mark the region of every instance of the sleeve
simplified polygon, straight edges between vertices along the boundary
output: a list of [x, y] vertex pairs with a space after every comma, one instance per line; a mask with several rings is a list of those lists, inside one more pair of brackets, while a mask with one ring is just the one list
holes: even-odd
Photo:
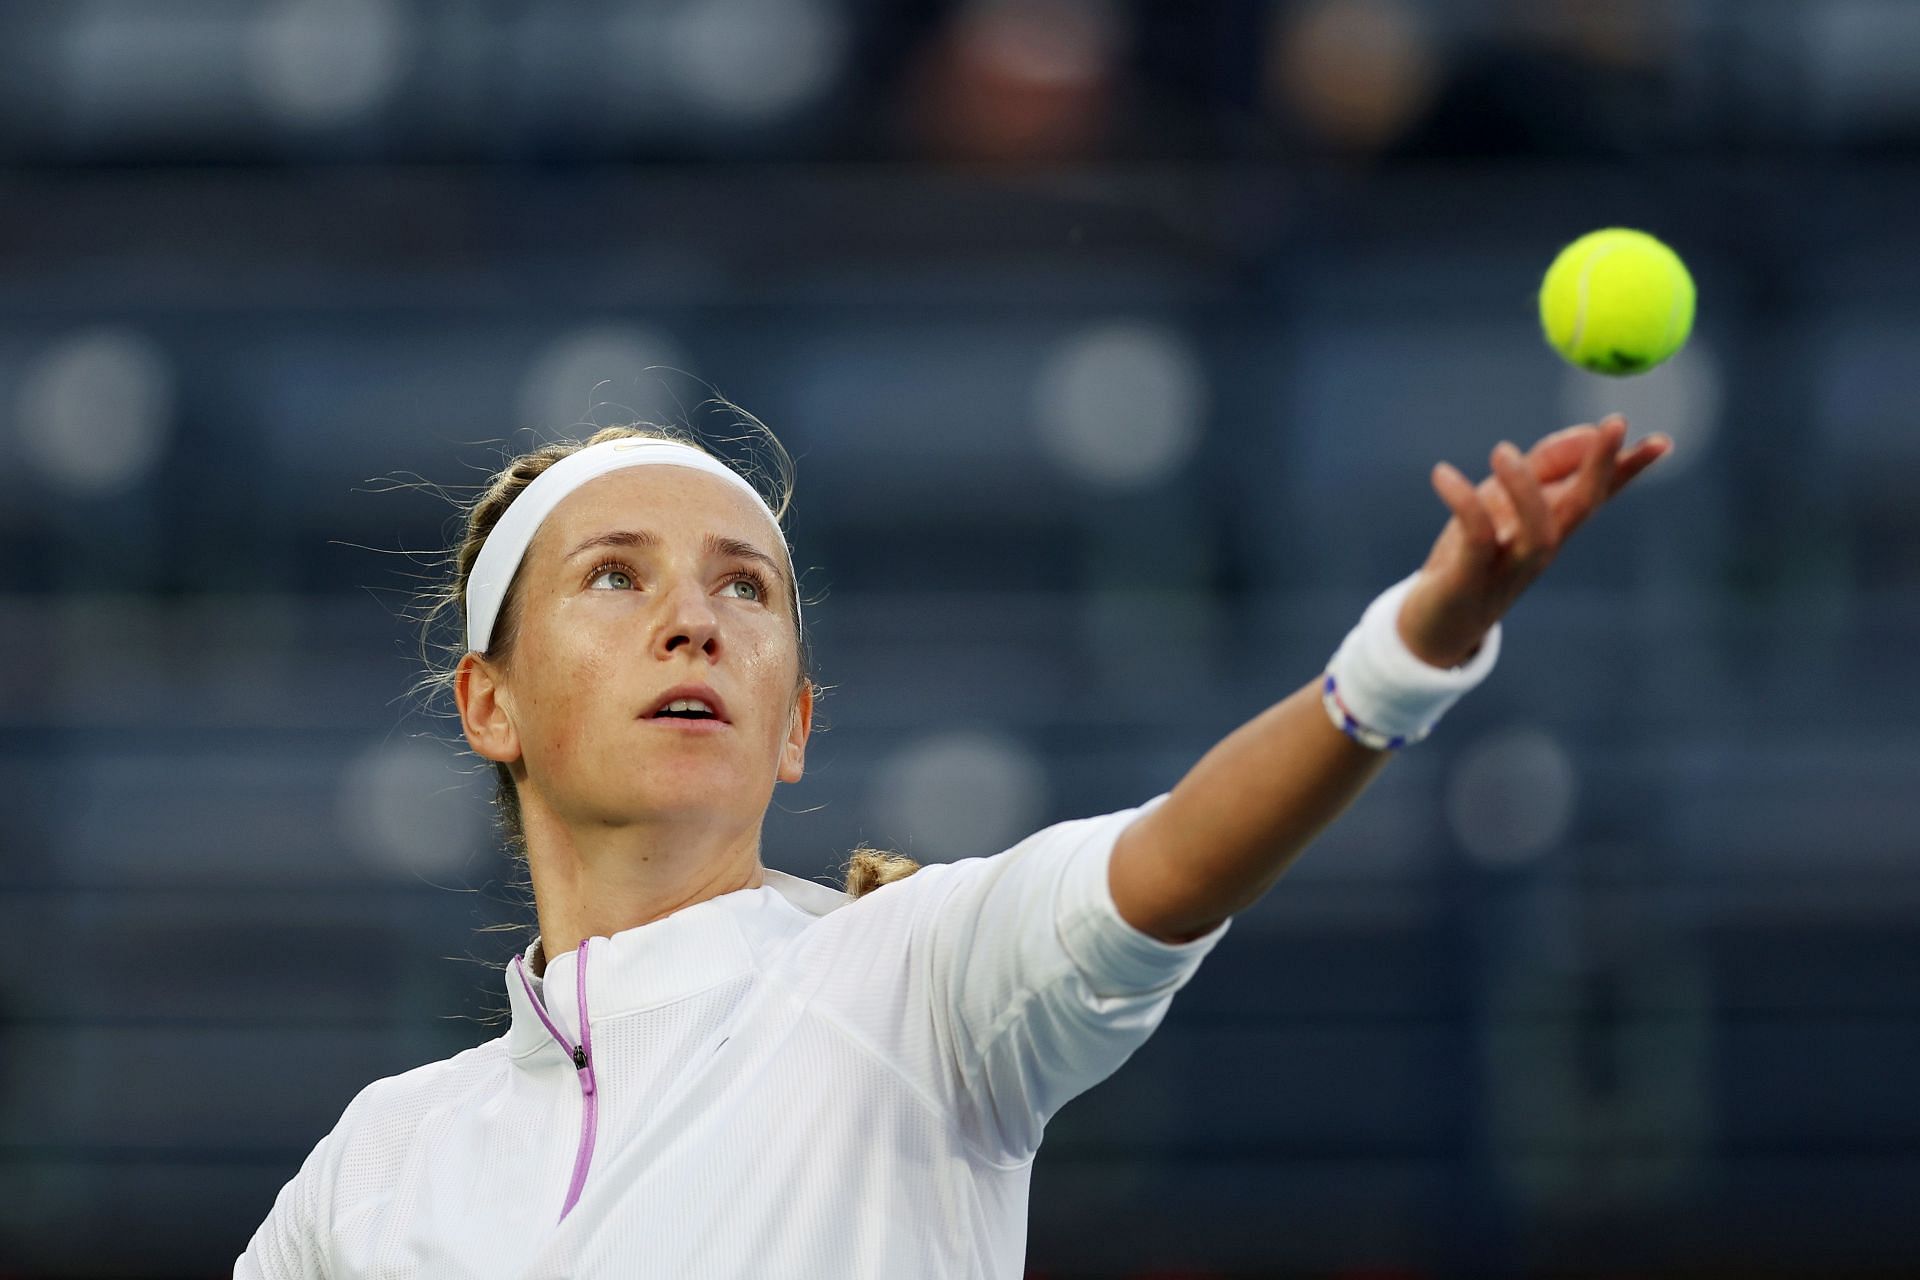
[[1183, 944], [1167, 944], [1125, 922], [1112, 900], [1108, 872], [1114, 842], [1134, 817], [1164, 800], [1165, 792], [1136, 808], [1049, 826], [999, 854], [924, 867], [829, 916], [805, 953], [811, 1005], [892, 1064], [926, 1099], [953, 1117], [970, 1144], [998, 1165], [1022, 1164], [1036, 1154], [1046, 1123], [1064, 1104], [1109, 1076], [1156, 1030], [1177, 993], [1232, 922]]
[[1046, 1123], [1064, 1104], [1113, 1074], [1162, 1022], [1174, 996], [1232, 924], [1230, 919], [1199, 939], [1169, 944], [1127, 923], [1119, 914], [1110, 890], [1109, 866], [1114, 844], [1133, 818], [1163, 801], [1164, 793], [1136, 808], [1051, 826], [993, 857], [958, 864], [954, 887], [925, 920], [934, 1009], [950, 1026], [961, 1092], [957, 1103], [979, 1133], [1007, 1161], [1029, 1160], [1038, 1148]]

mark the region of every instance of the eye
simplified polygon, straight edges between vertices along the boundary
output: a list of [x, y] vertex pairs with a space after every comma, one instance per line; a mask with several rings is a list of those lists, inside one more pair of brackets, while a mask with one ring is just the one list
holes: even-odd
[[[754, 588], [754, 595], [745, 597], [735, 597], [764, 603], [768, 596], [768, 586], [764, 575], [752, 570], [741, 570], [730, 576], [728, 586], [743, 581]], [[610, 574], [626, 579], [630, 586], [635, 579], [629, 567], [621, 561], [611, 561], [594, 568], [588, 579], [589, 587], [603, 577]]]
[[757, 601], [764, 602], [768, 595], [766, 578], [757, 572], [750, 570], [742, 570], [734, 575], [729, 583], [745, 582], [754, 587], [755, 595], [751, 598]]
[[589, 587], [604, 575], [612, 572], [631, 581], [632, 577], [631, 571], [623, 564], [619, 562], [609, 562], [594, 569], [588, 580]]

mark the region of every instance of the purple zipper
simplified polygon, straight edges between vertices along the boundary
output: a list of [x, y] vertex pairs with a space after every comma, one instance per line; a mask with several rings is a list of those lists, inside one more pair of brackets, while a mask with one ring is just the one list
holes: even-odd
[[572, 1045], [549, 1017], [540, 999], [532, 990], [519, 956], [514, 959], [526, 992], [543, 1024], [572, 1060], [577, 1072], [583, 1095], [582, 1133], [568, 1194], [559, 1218], [562, 1222], [578, 1201], [591, 1161], [597, 1130], [597, 1089], [591, 1060], [591, 1035], [586, 992], [586, 970], [589, 939], [583, 939], [577, 950], [577, 991], [579, 1018], [582, 1040], [579, 1045]]

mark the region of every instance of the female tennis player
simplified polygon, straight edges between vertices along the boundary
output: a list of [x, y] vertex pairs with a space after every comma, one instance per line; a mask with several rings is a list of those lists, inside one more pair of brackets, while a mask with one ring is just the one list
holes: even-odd
[[796, 579], [776, 503], [715, 454], [666, 428], [614, 428], [515, 458], [471, 507], [445, 600], [463, 606], [465, 650], [450, 675], [467, 745], [495, 766], [508, 833], [529, 867], [539, 934], [503, 973], [512, 1021], [498, 1039], [364, 1087], [286, 1185], [234, 1268], [239, 1280], [261, 1277], [884, 1277], [1020, 1277], [1024, 1263], [1029, 1175], [1048, 1120], [1069, 1100], [1113, 1073], [1152, 1032], [1206, 953], [1399, 749], [1424, 737], [1447, 707], [1492, 669], [1501, 617], [1580, 523], [1672, 445], [1658, 435], [1623, 449], [1626, 421], [1617, 416], [1548, 435], [1524, 455], [1503, 441], [1479, 485], [1441, 462], [1431, 483], [1452, 514], [1422, 568], [1374, 601], [1316, 678], [1223, 739], [1172, 789], [1134, 808], [1054, 824], [993, 855], [916, 869], [904, 860], [855, 865], [846, 892], [762, 866], [760, 830], [776, 782], [799, 782], [815, 709]]

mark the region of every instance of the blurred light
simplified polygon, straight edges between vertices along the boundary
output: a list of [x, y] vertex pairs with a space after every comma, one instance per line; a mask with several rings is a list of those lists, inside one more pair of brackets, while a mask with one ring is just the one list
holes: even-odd
[[847, 33], [843, 16], [821, 0], [692, 0], [682, 6], [671, 27], [668, 68], [684, 98], [718, 115], [740, 120], [760, 120], [793, 112], [820, 96], [838, 78], [845, 60]]
[[337, 789], [336, 822], [343, 836], [370, 865], [402, 877], [445, 875], [461, 870], [476, 851], [484, 849], [487, 833], [485, 801], [478, 796], [471, 774], [464, 772], [442, 744], [418, 741], [382, 742], [364, 749], [343, 768]]
[[1629, 442], [1637, 441], [1656, 431], [1672, 437], [1673, 451], [1633, 484], [1665, 483], [1699, 463], [1717, 433], [1723, 398], [1720, 364], [1710, 348], [1696, 338], [1667, 362], [1646, 373], [1631, 377], [1607, 377], [1565, 365], [1560, 406], [1567, 423], [1595, 423], [1614, 410], [1626, 415]]
[[643, 420], [658, 422], [682, 417], [666, 378], [669, 372], [685, 368], [687, 355], [670, 334], [626, 325], [587, 326], [561, 336], [535, 358], [523, 380], [519, 398], [520, 425], [545, 430], [567, 430]]
[[1439, 76], [1433, 41], [1419, 13], [1402, 0], [1321, 0], [1282, 13], [1271, 29], [1266, 66], [1266, 95], [1270, 104], [1284, 106], [1327, 142], [1357, 150], [1376, 150], [1393, 142], [1415, 123], [1431, 101]]
[[1680, 50], [1679, 23], [1688, 7], [1663, 0], [1506, 0], [1496, 21], [1506, 33], [1541, 46], [1563, 51], [1590, 64], [1610, 69], [1639, 70], [1670, 61]]
[[66, 12], [41, 20], [59, 22], [66, 103], [80, 129], [117, 142], [132, 134], [183, 142], [199, 129], [230, 129], [243, 99], [240, 40], [236, 24], [203, 7], [180, 12], [140, 0], [92, 0], [88, 3], [51, 7], [49, 13]]
[[1118, 58], [1128, 36], [1123, 14], [1105, 0], [972, 0], [954, 20], [950, 31], [928, 50], [919, 69], [915, 111], [919, 130], [936, 146], [966, 159], [1056, 159], [1085, 150], [1105, 132], [1118, 73]]
[[1046, 807], [1047, 786], [1045, 768], [1023, 745], [1005, 736], [982, 731], [952, 731], [912, 743], [878, 769], [869, 809], [879, 829], [875, 842], [898, 842], [899, 851], [921, 861], [945, 861], [999, 853], [1038, 829]]
[[1472, 858], [1492, 866], [1514, 866], [1533, 860], [1560, 842], [1569, 826], [1577, 794], [1577, 775], [1567, 752], [1553, 736], [1538, 730], [1514, 729], [1487, 736], [1470, 745], [1451, 770], [1446, 789], [1446, 814], [1458, 840]]
[[80, 495], [112, 494], [134, 487], [152, 470], [170, 438], [174, 408], [174, 380], [166, 355], [142, 334], [123, 329], [103, 328], [78, 333], [43, 352], [24, 373], [16, 403], [16, 433], [24, 458], [56, 485]]
[[[677, 16], [652, 5], [623, 5], [608, 16], [601, 38], [603, 43], [596, 72], [604, 91], [602, 108], [611, 123], [648, 129], [666, 121], [679, 121], [685, 115], [672, 48]], [[577, 46], [578, 20], [546, 9], [533, 9], [525, 15], [526, 30], [541, 33], [552, 46], [541, 65], [564, 62], [564, 54]]]
[[1107, 5], [1079, 0], [1045, 0], [1041, 3], [1028, 3], [1023, 0], [976, 0], [961, 17], [961, 35], [970, 52], [1012, 78], [1032, 83], [1065, 87], [1091, 83], [1106, 75], [1120, 39], [1117, 14]]
[[1034, 393], [1034, 413], [1042, 444], [1064, 469], [1087, 483], [1106, 489], [1138, 489], [1165, 478], [1195, 450], [1210, 394], [1199, 360], [1184, 336], [1164, 325], [1116, 322], [1071, 335], [1051, 356], [1040, 374]]
[[248, 67], [256, 92], [270, 110], [287, 122], [305, 126], [325, 126], [350, 122], [374, 112], [389, 98], [398, 79], [407, 31], [391, 0], [281, 0], [258, 15], [249, 34]]
[[1890, 124], [1916, 126], [1920, 123], [1920, 6], [1886, 0], [1828, 0], [1803, 10], [1811, 25], [1812, 103], [1817, 120], [1843, 135], [1868, 132]]

